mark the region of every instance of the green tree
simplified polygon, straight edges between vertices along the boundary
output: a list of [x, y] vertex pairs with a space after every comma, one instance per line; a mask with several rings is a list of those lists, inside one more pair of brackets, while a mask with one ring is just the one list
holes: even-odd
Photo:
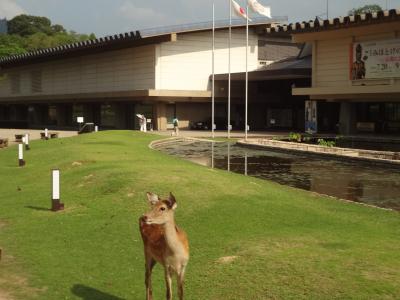
[[23, 44], [24, 42], [22, 37], [16, 35], [12, 35], [0, 34], [0, 57], [4, 57], [9, 56], [15, 54], [21, 54], [27, 52], [24, 47]]
[[30, 51], [58, 46], [96, 38], [93, 33], [89, 35], [85, 34], [80, 34], [74, 31], [67, 31], [62, 25], [56, 24], [52, 25], [51, 21], [45, 17], [41, 17], [25, 15], [21, 15], [14, 18], [8, 22], [9, 30], [9, 34], [0, 35], [0, 56], [5, 56], [22, 53]]
[[66, 32], [65, 28], [61, 25], [57, 24], [53, 25], [51, 27], [53, 33], [66, 33]]
[[357, 15], [366, 13], [370, 13], [377, 12], [382, 10], [382, 8], [381, 6], [377, 4], [372, 4], [374, 5], [367, 5], [357, 8], [355, 8], [349, 11], [348, 14], [351, 15]]
[[36, 33], [41, 33], [50, 34], [52, 33], [51, 22], [48, 18], [44, 17], [33, 16], [27, 15], [19, 15], [8, 21], [8, 26], [9, 34], [15, 34], [26, 37], [27, 36], [32, 35]]

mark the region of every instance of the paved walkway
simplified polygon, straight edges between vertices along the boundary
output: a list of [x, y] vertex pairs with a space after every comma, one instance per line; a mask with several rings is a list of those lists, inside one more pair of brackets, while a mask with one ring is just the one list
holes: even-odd
[[[15, 134], [24, 134], [28, 133], [30, 135], [30, 139], [33, 140], [40, 139], [40, 132], [42, 132], [45, 130], [24, 129], [0, 129], [0, 138], [8, 138], [9, 142], [9, 145], [15, 144]], [[77, 135], [77, 131], [68, 131], [52, 130], [48, 130], [51, 132], [58, 132], [59, 134], [59, 138], [68, 137]]]

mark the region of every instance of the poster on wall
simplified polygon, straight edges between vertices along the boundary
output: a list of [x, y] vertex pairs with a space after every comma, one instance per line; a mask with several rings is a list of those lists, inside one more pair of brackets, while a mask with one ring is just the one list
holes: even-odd
[[395, 78], [400, 77], [400, 39], [393, 39], [391, 40], [375, 41], [359, 43], [353, 43], [351, 49], [350, 76], [350, 80], [372, 79]]
[[305, 101], [305, 131], [310, 134], [318, 133], [317, 132], [317, 102], [315, 101]]

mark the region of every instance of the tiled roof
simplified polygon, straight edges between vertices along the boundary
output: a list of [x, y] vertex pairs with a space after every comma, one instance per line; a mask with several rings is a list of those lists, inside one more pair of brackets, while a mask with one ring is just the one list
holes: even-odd
[[100, 48], [105, 45], [116, 44], [129, 41], [134, 41], [138, 40], [142, 38], [139, 31], [111, 36], [104, 37], [92, 40], [88, 40], [71, 44], [63, 45], [51, 48], [43, 49], [38, 50], [22, 54], [13, 55], [6, 57], [0, 58], [0, 66], [27, 60], [34, 58], [39, 58], [55, 56], [69, 52]]
[[[209, 22], [199, 23], [202, 26], [193, 28], [188, 25], [187, 26], [181, 25], [173, 28], [160, 31], [160, 28], [157, 31], [147, 30], [123, 33], [85, 41], [49, 48], [34, 51], [22, 54], [13, 55], [6, 57], [0, 58], [0, 67], [11, 67], [31, 62], [36, 62], [42, 60], [58, 58], [63, 58], [67, 56], [81, 55], [85, 53], [89, 53], [105, 51], [130, 47], [137, 45], [156, 43], [161, 41], [172, 34], [177, 33], [185, 33], [201, 31], [207, 31], [211, 30]], [[249, 26], [253, 27], [257, 27], [261, 26], [266, 27], [271, 20], [267, 20], [263, 18], [258, 22], [254, 22]], [[226, 24], [222, 23], [220, 24], [216, 24], [216, 30], [220, 30], [228, 28]], [[241, 28], [246, 26], [241, 21], [240, 23], [231, 25], [234, 28]]]
[[327, 30], [333, 30], [363, 25], [368, 25], [381, 23], [386, 22], [400, 21], [400, 9], [391, 9], [393, 10], [388, 10], [371, 13], [362, 14], [343, 17], [338, 17], [333, 19], [325, 20], [317, 19], [306, 22], [299, 22], [286, 25], [280, 25], [272, 26], [266, 29], [266, 33], [274, 33], [283, 32], [294, 33], [294, 34], [298, 33], [315, 32]]

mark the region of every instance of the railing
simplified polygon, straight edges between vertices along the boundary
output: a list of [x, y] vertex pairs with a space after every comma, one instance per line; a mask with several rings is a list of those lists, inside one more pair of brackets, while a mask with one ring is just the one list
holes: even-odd
[[[156, 36], [157, 35], [178, 32], [192, 31], [204, 29], [208, 29], [212, 28], [212, 21], [206, 21], [208, 22], [203, 22], [186, 24], [158, 27], [139, 30], [142, 37]], [[261, 17], [253, 18], [249, 25], [253, 25], [271, 23], [285, 23], [289, 20], [287, 16], [278, 16], [271, 18]], [[229, 20], [215, 20], [215, 27], [218, 28], [225, 27], [229, 26]], [[246, 21], [243, 19], [239, 19], [235, 18], [231, 20], [233, 26], [237, 26], [246, 25]]]

